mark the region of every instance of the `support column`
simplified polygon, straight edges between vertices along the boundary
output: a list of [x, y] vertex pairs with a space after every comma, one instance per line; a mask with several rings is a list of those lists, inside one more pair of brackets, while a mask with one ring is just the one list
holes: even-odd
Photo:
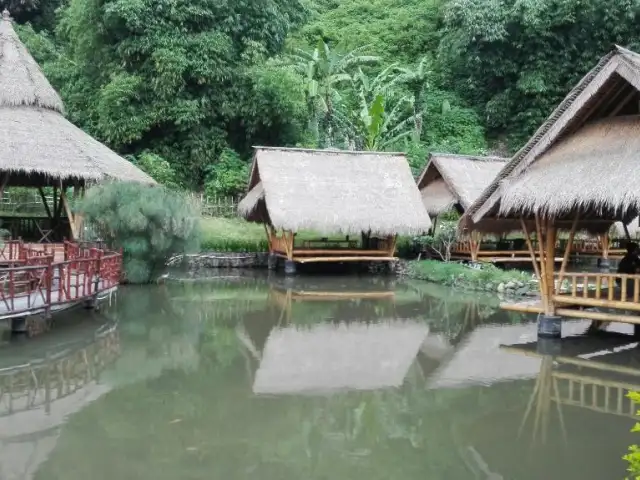
[[11, 333], [16, 334], [25, 335], [28, 331], [26, 318], [24, 317], [11, 318]]
[[[538, 333], [539, 337], [557, 338], [561, 336], [561, 318], [556, 316], [553, 298], [556, 289], [554, 276], [555, 258], [556, 230], [552, 220], [535, 215], [535, 220], [538, 248], [537, 253], [533, 246], [526, 224], [523, 219], [521, 221], [535, 272], [539, 279], [539, 284], [543, 313], [538, 316]], [[570, 248], [570, 243], [566, 248]]]
[[268, 248], [268, 255], [267, 266], [268, 270], [273, 271], [277, 270], [277, 262], [278, 258], [274, 252], [274, 231], [272, 226], [265, 222], [264, 226], [267, 238]]
[[284, 265], [285, 275], [294, 275], [296, 272], [296, 265], [293, 259], [294, 237], [293, 232], [289, 231], [283, 231], [283, 238], [285, 245], [286, 252], [287, 258], [285, 261]]
[[598, 236], [598, 240], [602, 248], [602, 257], [598, 259], [598, 267], [602, 273], [606, 273], [610, 272], [610, 268], [611, 266], [609, 258], [610, 242], [609, 236], [608, 232]]

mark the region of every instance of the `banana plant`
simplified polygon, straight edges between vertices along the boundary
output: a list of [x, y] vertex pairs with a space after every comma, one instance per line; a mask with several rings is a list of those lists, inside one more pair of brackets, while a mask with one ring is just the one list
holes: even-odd
[[332, 51], [327, 43], [320, 40], [314, 50], [308, 51], [297, 49], [289, 57], [289, 62], [297, 72], [305, 78], [307, 103], [310, 129], [318, 139], [323, 138], [324, 147], [333, 147], [334, 137], [342, 117], [338, 112], [344, 102], [339, 89], [352, 80], [352, 72], [362, 66], [379, 62], [379, 57], [362, 54], [367, 47], [362, 47], [351, 51], [343, 55]]
[[361, 107], [358, 128], [360, 136], [363, 140], [364, 149], [370, 151], [383, 151], [411, 136], [413, 131], [411, 125], [416, 114], [403, 118], [407, 109], [413, 109], [413, 103], [410, 96], [405, 96], [391, 102], [391, 108], [387, 110], [387, 102], [383, 93], [378, 93], [372, 102], [368, 103], [365, 97], [361, 97]]

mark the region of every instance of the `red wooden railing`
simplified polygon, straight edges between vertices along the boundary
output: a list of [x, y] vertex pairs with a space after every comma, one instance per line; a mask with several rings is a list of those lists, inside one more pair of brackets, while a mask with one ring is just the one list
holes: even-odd
[[122, 271], [122, 252], [113, 252], [69, 242], [61, 244], [26, 244], [19, 241], [11, 241], [5, 243], [0, 253], [0, 262], [7, 267], [0, 268], [0, 318], [43, 312], [49, 313], [52, 308], [61, 305], [91, 299], [103, 292], [109, 291], [119, 284]]

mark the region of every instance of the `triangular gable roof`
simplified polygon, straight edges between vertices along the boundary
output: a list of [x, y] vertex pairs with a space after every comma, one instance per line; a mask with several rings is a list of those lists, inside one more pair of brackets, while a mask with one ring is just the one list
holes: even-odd
[[508, 159], [498, 157], [486, 156], [488, 157], [436, 153], [432, 153], [417, 182], [423, 201], [429, 214], [434, 215], [440, 214], [456, 204], [464, 211], [474, 202], [501, 170]]
[[251, 221], [261, 222], [270, 221], [275, 228], [293, 231], [310, 230], [322, 233], [358, 234], [369, 231], [374, 234], [388, 235], [399, 234], [416, 235], [428, 230], [431, 224], [404, 153], [364, 152], [283, 148], [256, 147], [249, 186], [249, 193], [239, 204], [238, 213]]
[[609, 106], [607, 102], [611, 100], [616, 86], [620, 87], [622, 82], [640, 92], [640, 55], [621, 47], [617, 48], [602, 58], [592, 70], [588, 72], [558, 106], [527, 143], [514, 156], [504, 167], [482, 194], [470, 207], [462, 219], [462, 224], [467, 227], [479, 222], [490, 212], [496, 213], [496, 208], [501, 196], [500, 186], [506, 179], [520, 175], [564, 136], [578, 130], [598, 112]]
[[2, 135], [0, 146], [0, 173], [9, 174], [8, 185], [19, 186], [33, 186], [58, 185], [62, 182], [97, 181], [108, 179], [139, 182], [152, 184], [156, 183], [150, 176], [81, 130], [64, 118], [62, 101], [14, 30], [9, 13], [5, 9], [0, 20], [0, 128]]

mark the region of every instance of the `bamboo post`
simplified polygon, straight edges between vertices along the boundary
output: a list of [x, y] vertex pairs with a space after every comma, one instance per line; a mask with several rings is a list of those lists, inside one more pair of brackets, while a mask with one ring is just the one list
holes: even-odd
[[541, 220], [537, 214], [535, 216], [536, 232], [540, 269], [540, 274], [541, 296], [545, 313], [549, 310], [548, 305], [548, 294], [547, 281], [548, 279], [546, 270], [547, 268], [547, 264], [544, 259], [544, 240]]
[[541, 277], [540, 272], [536, 258], [535, 253], [529, 232], [526, 223], [522, 217], [521, 219], [521, 223], [528, 249], [530, 254], [534, 272], [540, 283], [541, 281]]
[[38, 191], [44, 206], [47, 216], [50, 221], [52, 218], [52, 213], [45, 196], [44, 191], [42, 187], [38, 187]]
[[61, 185], [60, 198], [62, 203], [69, 221], [69, 225], [71, 230], [72, 240], [76, 241], [78, 239], [78, 235], [76, 229], [75, 221], [74, 216], [66, 194], [65, 190]]
[[266, 223], [264, 223], [265, 233], [266, 233], [268, 245], [269, 253], [273, 253], [273, 248], [272, 231], [270, 226]]
[[608, 259], [609, 255], [609, 251], [610, 241], [609, 237], [608, 232], [605, 232], [605, 233], [601, 235], [602, 249], [603, 250], [602, 254], [602, 258], [607, 259]]
[[547, 277], [546, 285], [547, 289], [547, 305], [546, 314], [550, 316], [555, 315], [555, 306], [553, 302], [553, 296], [555, 289], [554, 275], [555, 261], [556, 228], [551, 219], [547, 219], [545, 228], [546, 244], [545, 273]]
[[388, 243], [389, 247], [387, 252], [390, 257], [393, 257], [395, 254], [398, 236], [397, 235], [393, 235], [393, 236], [388, 237]]
[[[84, 228], [83, 230], [84, 219], [82, 214], [77, 211], [74, 215], [75, 224], [75, 228], [79, 238], [80, 239], [84, 238]], [[73, 194], [74, 202], [76, 202], [78, 198], [83, 199], [84, 198], [85, 190], [84, 186], [79, 184], [75, 184]]]
[[565, 250], [559, 274], [558, 283], [556, 293], [560, 292], [567, 264], [570, 254], [579, 218], [579, 214], [576, 214], [576, 217], [574, 218], [568, 240]]

